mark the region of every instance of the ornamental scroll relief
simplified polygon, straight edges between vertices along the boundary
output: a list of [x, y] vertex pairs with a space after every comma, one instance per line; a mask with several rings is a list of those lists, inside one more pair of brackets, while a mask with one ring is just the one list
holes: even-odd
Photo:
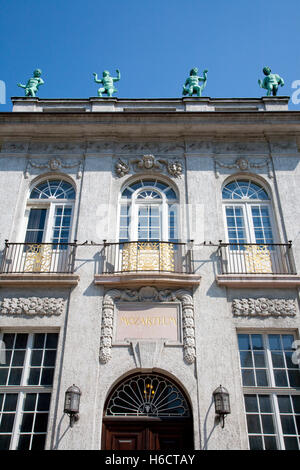
[[238, 316], [246, 316], [277, 317], [281, 316], [283, 317], [296, 315], [296, 303], [294, 299], [279, 299], [257, 298], [258, 299], [250, 298], [243, 298], [241, 299], [233, 299], [232, 305], [232, 309], [233, 315]]
[[124, 160], [119, 159], [115, 166], [115, 170], [116, 176], [120, 178], [128, 174], [131, 170], [135, 172], [143, 171], [156, 172], [162, 172], [166, 171], [169, 175], [175, 178], [180, 177], [183, 173], [183, 163], [178, 160], [171, 160], [157, 159], [152, 155], [142, 155], [144, 156], [138, 159]]
[[140, 302], [180, 302], [182, 309], [183, 348], [184, 360], [189, 364], [193, 363], [196, 357], [195, 344], [194, 315], [194, 307], [193, 298], [190, 292], [182, 289], [176, 291], [166, 290], [158, 290], [153, 287], [143, 287], [138, 290], [120, 290], [114, 289], [107, 292], [103, 298], [102, 315], [101, 335], [100, 342], [100, 351], [99, 358], [101, 363], [108, 363], [112, 356], [112, 346], [114, 327], [115, 305], [115, 301]]
[[267, 168], [268, 175], [269, 179], [273, 177], [271, 170], [271, 162], [270, 158], [265, 158], [258, 162], [253, 162], [244, 157], [237, 158], [234, 162], [230, 163], [225, 163], [214, 157], [214, 165], [215, 177], [218, 178], [220, 174], [219, 172], [219, 168], [226, 169], [236, 169], [242, 171], [240, 172], [247, 171], [251, 171], [254, 169], [258, 169]]
[[47, 169], [51, 171], [57, 171], [62, 169], [66, 169], [77, 168], [77, 179], [80, 179], [82, 177], [83, 167], [83, 160], [78, 160], [75, 162], [68, 163], [56, 157], [55, 157], [48, 160], [47, 162], [43, 161], [42, 163], [32, 159], [28, 159], [27, 164], [25, 171], [25, 178], [29, 178], [29, 171], [31, 167], [42, 170], [43, 169]]
[[64, 312], [65, 304], [65, 299], [61, 298], [52, 298], [46, 297], [42, 298], [36, 297], [29, 297], [27, 298], [3, 298], [0, 302], [0, 314], [19, 315], [19, 314], [32, 315], [41, 315], [45, 316], [52, 315], [60, 315]]

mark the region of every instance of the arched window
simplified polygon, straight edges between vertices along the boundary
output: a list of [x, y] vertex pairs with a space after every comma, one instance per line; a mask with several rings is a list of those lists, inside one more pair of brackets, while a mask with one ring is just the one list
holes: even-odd
[[190, 417], [190, 411], [189, 406], [182, 393], [175, 384], [165, 377], [155, 374], [138, 374], [126, 380], [120, 384], [109, 399], [106, 410], [106, 416], [124, 416], [148, 417], [152, 416], [159, 417]]
[[259, 244], [270, 244], [274, 243], [274, 234], [275, 234], [271, 203], [269, 195], [262, 186], [250, 179], [237, 179], [227, 184], [224, 188], [222, 193], [228, 241], [229, 243], [234, 244], [254, 243]]
[[126, 186], [121, 193], [120, 206], [120, 224], [119, 237], [120, 241], [171, 241], [176, 242], [178, 238], [177, 196], [174, 190], [167, 184], [156, 179], [143, 179]]
[[106, 402], [103, 415], [102, 450], [109, 450], [121, 449], [126, 450], [139, 450], [150, 449], [155, 450], [194, 449], [192, 410], [183, 390], [169, 378], [157, 373], [138, 373], [124, 379], [113, 389]]
[[48, 243], [61, 244], [68, 243], [70, 240], [73, 211], [73, 207], [75, 198], [75, 192], [74, 188], [69, 182], [59, 179], [47, 179], [32, 188], [28, 202], [29, 210], [25, 211], [28, 218], [25, 239], [25, 243]]

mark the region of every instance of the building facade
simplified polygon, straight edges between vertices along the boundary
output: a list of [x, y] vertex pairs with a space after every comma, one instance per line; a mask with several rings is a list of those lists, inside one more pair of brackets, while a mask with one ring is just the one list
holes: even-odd
[[[0, 327], [0, 449], [149, 450], [185, 448], [199, 450], [300, 449], [300, 402], [299, 345], [300, 227], [300, 113], [288, 111], [288, 97], [268, 97], [256, 99], [219, 99], [201, 98], [130, 100], [113, 98], [65, 99], [13, 98], [13, 112], [0, 114], [1, 218]], [[79, 419], [71, 420], [65, 410], [65, 391], [74, 384], [80, 391]], [[225, 416], [215, 412], [214, 391], [221, 385], [229, 392], [230, 408]]]

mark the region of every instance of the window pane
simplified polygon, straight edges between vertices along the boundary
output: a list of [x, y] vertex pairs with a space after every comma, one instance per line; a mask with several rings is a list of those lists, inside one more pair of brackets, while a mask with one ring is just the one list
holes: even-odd
[[275, 334], [273, 335], [268, 335], [269, 339], [269, 345], [271, 350], [281, 350], [280, 335]]
[[264, 439], [265, 446], [265, 450], [275, 450], [279, 447], [277, 447], [276, 438], [273, 436], [265, 436]]
[[300, 396], [293, 396], [292, 399], [295, 413], [300, 413]]
[[39, 349], [44, 347], [45, 334], [43, 333], [38, 333], [40, 334], [35, 334], [34, 337], [33, 348], [35, 349]]
[[49, 393], [40, 393], [39, 395], [37, 409], [39, 411], [47, 411], [49, 410], [51, 394]]
[[0, 450], [9, 450], [11, 438], [11, 435], [0, 435]]
[[15, 349], [26, 349], [27, 345], [28, 334], [17, 334], [16, 339], [15, 345]]
[[25, 350], [15, 350], [13, 355], [12, 366], [23, 366], [24, 359], [25, 355]]
[[14, 344], [15, 334], [13, 333], [11, 334], [7, 333], [3, 335], [3, 341], [5, 344], [6, 349], [12, 349]]
[[251, 349], [250, 342], [250, 338], [248, 334], [240, 334], [238, 335], [239, 349], [242, 350], [249, 350]]
[[260, 436], [249, 436], [249, 440], [250, 450], [263, 450], [263, 446], [262, 437]]
[[277, 368], [281, 368], [285, 367], [284, 359], [283, 357], [283, 353], [281, 352], [271, 352], [272, 358], [273, 367]]
[[300, 387], [300, 374], [299, 370], [288, 370], [288, 374], [291, 388], [292, 387]]
[[37, 394], [33, 393], [27, 393], [26, 396], [24, 403], [24, 411], [33, 411], [35, 410], [35, 406], [36, 398]]
[[2, 414], [0, 425], [0, 433], [9, 433], [12, 431], [15, 415], [14, 413], [8, 413], [10, 414], [3, 413], [5, 414]]
[[271, 403], [270, 396], [266, 395], [259, 395], [260, 410], [261, 412], [270, 413], [272, 412], [272, 408]]
[[263, 432], [266, 434], [274, 434], [275, 430], [274, 429], [273, 419], [272, 415], [262, 415], [262, 420]]
[[280, 395], [282, 396], [278, 396], [278, 401], [279, 409], [281, 413], [290, 413], [292, 412], [292, 408], [290, 400], [290, 396], [286, 395]]
[[243, 385], [246, 386], [255, 386], [254, 371], [252, 370], [243, 370], [242, 373], [242, 377]]
[[268, 386], [268, 380], [266, 370], [258, 369], [260, 370], [256, 370], [256, 374], [257, 386]]
[[254, 415], [248, 414], [247, 417], [248, 433], [261, 433], [261, 428], [260, 424], [259, 417], [258, 415]]
[[42, 362], [43, 352], [43, 350], [33, 350], [31, 356], [31, 365], [34, 366], [40, 366]]
[[282, 335], [282, 339], [283, 347], [285, 350], [292, 350], [292, 344], [294, 341], [294, 336], [292, 335]]
[[20, 450], [28, 450], [30, 449], [30, 445], [31, 435], [20, 435], [17, 449]]
[[0, 385], [6, 385], [8, 374], [9, 369], [7, 368], [0, 368]]
[[51, 385], [53, 384], [53, 380], [54, 370], [53, 368], [44, 368], [42, 372], [41, 385]]
[[253, 364], [252, 355], [250, 351], [242, 351], [240, 354], [241, 366], [244, 367], [253, 367]]
[[34, 413], [24, 413], [23, 416], [21, 426], [21, 432], [31, 432], [32, 430], [34, 415]]
[[43, 435], [42, 435], [36, 434], [38, 435], [33, 435], [32, 442], [31, 450], [42, 450], [44, 449], [46, 436], [45, 434]]
[[264, 367], [266, 366], [265, 361], [265, 357], [264, 352], [254, 352], [254, 356], [255, 366], [258, 367]]
[[8, 382], [8, 385], [20, 385], [21, 381], [22, 373], [23, 369], [21, 368], [14, 368], [12, 369], [11, 369]]
[[49, 351], [45, 351], [44, 362], [44, 366], [54, 366], [55, 364], [56, 355], [56, 351], [50, 350]]
[[48, 413], [38, 413], [36, 416], [34, 430], [34, 432], [46, 432], [47, 430], [48, 417]]
[[292, 415], [281, 415], [281, 419], [282, 429], [284, 434], [296, 434], [296, 432], [294, 420]]
[[297, 432], [300, 438], [300, 415], [297, 416], [295, 416], [297, 431]]
[[284, 440], [285, 446], [285, 450], [297, 450], [299, 449], [298, 442], [296, 437], [285, 437]]
[[262, 335], [254, 334], [252, 335], [251, 336], [253, 349], [256, 350], [262, 350], [263, 348], [263, 346]]
[[274, 370], [275, 385], [278, 387], [286, 387], [288, 386], [286, 372], [285, 370]]
[[15, 411], [16, 409], [18, 394], [14, 393], [14, 394], [7, 393], [5, 399], [3, 410], [4, 411]]
[[38, 368], [31, 368], [28, 380], [28, 385], [39, 385], [40, 369]]
[[244, 400], [245, 398], [245, 407], [247, 412], [258, 412], [258, 408], [257, 397], [256, 395], [245, 395]]

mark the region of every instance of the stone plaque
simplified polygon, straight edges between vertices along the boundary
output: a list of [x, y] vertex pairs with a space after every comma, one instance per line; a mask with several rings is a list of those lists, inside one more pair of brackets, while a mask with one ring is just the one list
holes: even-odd
[[175, 304], [152, 304], [140, 302], [136, 303], [117, 304], [116, 315], [116, 332], [115, 341], [120, 342], [135, 339], [143, 340], [147, 339], [163, 339], [174, 342], [181, 342], [181, 338], [180, 331], [181, 331], [179, 306]]

